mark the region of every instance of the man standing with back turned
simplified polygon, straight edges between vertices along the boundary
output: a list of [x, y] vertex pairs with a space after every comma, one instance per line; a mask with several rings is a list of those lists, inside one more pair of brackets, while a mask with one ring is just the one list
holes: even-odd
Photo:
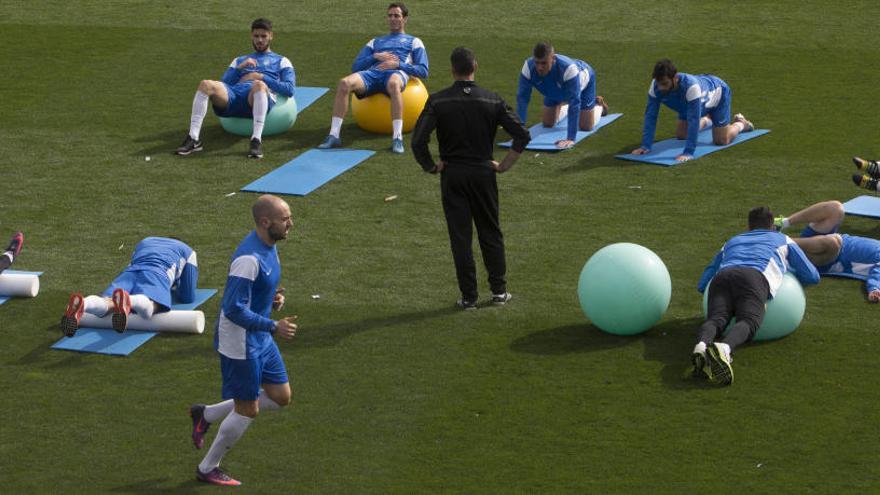
[[[503, 238], [499, 223], [498, 191], [495, 174], [507, 171], [516, 161], [530, 140], [530, 134], [513, 111], [499, 96], [476, 85], [474, 75], [477, 65], [473, 52], [464, 46], [454, 49], [451, 56], [452, 72], [455, 81], [453, 85], [430, 96], [417, 122], [413, 133], [412, 146], [415, 158], [425, 171], [433, 174], [441, 172], [441, 194], [461, 296], [456, 304], [464, 310], [476, 309], [478, 296], [475, 266], [472, 249], [472, 224], [476, 225], [480, 245], [492, 292], [491, 304], [503, 305], [512, 298], [506, 287], [506, 268]], [[496, 132], [499, 124], [513, 137], [513, 144], [501, 163], [493, 161], [493, 150]], [[435, 162], [428, 149], [429, 137], [436, 127], [441, 161]]]

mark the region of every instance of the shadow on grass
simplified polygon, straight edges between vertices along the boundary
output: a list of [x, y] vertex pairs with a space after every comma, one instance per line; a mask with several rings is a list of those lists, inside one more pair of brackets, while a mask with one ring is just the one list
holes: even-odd
[[147, 494], [160, 493], [195, 493], [199, 491], [199, 488], [207, 488], [210, 486], [192, 479], [183, 481], [175, 486], [168, 486], [169, 478], [165, 477], [163, 478], [153, 478], [115, 487], [111, 491], [115, 493]]
[[564, 326], [537, 331], [514, 340], [510, 345], [510, 349], [516, 352], [545, 355], [558, 355], [581, 352], [590, 352], [606, 350], [624, 346], [632, 342], [634, 337], [624, 337], [607, 334], [590, 324], [584, 323]]
[[430, 310], [406, 313], [389, 316], [370, 318], [358, 321], [334, 323], [327, 325], [312, 327], [296, 334], [297, 349], [304, 349], [312, 347], [329, 347], [337, 345], [340, 341], [350, 336], [375, 329], [403, 325], [448, 315], [462, 311], [454, 307], [444, 307]]
[[[204, 126], [201, 132], [200, 139], [205, 145], [205, 151], [189, 156], [179, 158], [192, 160], [197, 157], [210, 157], [210, 151], [226, 150], [234, 146], [240, 146], [242, 157], [246, 154], [249, 139], [228, 133], [217, 123], [212, 125]], [[175, 149], [181, 145], [189, 129], [181, 128], [150, 135], [142, 135], [135, 139], [134, 143], [140, 143], [144, 146], [136, 151], [132, 152], [132, 156], [146, 156], [166, 154], [174, 154]]]
[[690, 355], [693, 348], [696, 330], [703, 321], [702, 316], [687, 318], [683, 318], [662, 323], [643, 335], [642, 340], [644, 344], [644, 358], [647, 360], [661, 362], [664, 366], [660, 374], [661, 381], [666, 387], [674, 389], [684, 389], [705, 388], [711, 386], [704, 380], [693, 378], [687, 378], [685, 374], [690, 364]]
[[614, 155], [629, 153], [632, 149], [621, 149], [620, 151], [596, 155], [585, 156], [575, 163], [559, 169], [559, 173], [577, 173], [602, 168], [615, 168], [639, 166], [644, 164], [632, 161], [616, 159]]

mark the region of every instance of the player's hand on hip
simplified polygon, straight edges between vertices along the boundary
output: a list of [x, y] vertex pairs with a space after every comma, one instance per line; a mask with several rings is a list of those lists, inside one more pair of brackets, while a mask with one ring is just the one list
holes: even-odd
[[693, 156], [688, 154], [681, 154], [676, 157], [676, 161], [680, 163], [683, 162], [689, 161], [693, 159]]
[[434, 168], [431, 173], [437, 173], [441, 172], [445, 169], [446, 165], [446, 164], [443, 160], [435, 162]]
[[875, 303], [880, 302], [880, 289], [874, 289], [874, 290], [870, 292], [868, 296], [868, 300], [873, 303]]
[[249, 57], [240, 63], [237, 67], [237, 69], [241, 70], [247, 68], [255, 68], [259, 65], [255, 59]]
[[636, 155], [644, 155], [649, 153], [649, 150], [645, 149], [646, 148], [639, 147], [631, 152], [631, 154]]
[[295, 314], [294, 316], [286, 317], [279, 319], [276, 323], [276, 329], [275, 333], [279, 336], [286, 339], [291, 339], [295, 336], [298, 326], [293, 322], [298, 318]]
[[273, 310], [277, 311], [281, 309], [284, 305], [285, 301], [285, 297], [283, 294], [285, 290], [284, 288], [277, 289], [274, 297], [272, 306]]

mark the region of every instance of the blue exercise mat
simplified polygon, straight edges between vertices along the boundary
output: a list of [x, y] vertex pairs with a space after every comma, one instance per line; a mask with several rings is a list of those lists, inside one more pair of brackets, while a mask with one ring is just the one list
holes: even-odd
[[299, 113], [319, 99], [322, 96], [329, 91], [329, 88], [315, 87], [296, 87], [294, 98], [297, 104], [297, 112]]
[[[155, 336], [158, 332], [146, 331], [127, 330], [123, 333], [118, 333], [113, 329], [79, 328], [73, 337], [64, 337], [50, 347], [54, 349], [95, 353], [119, 356], [126, 356]], [[172, 304], [172, 310], [194, 310], [217, 293], [217, 289], [197, 289], [195, 302], [185, 304]]]
[[[43, 272], [20, 271], [18, 270], [7, 269], [1, 273], [8, 274], [18, 274], [35, 275], [40, 276]], [[0, 304], [4, 303], [13, 298], [12, 297], [4, 296], [0, 296]]]
[[[531, 140], [525, 148], [529, 150], [542, 151], [565, 151], [556, 146], [556, 141], [567, 139], [567, 119], [562, 119], [553, 127], [546, 127], [539, 123], [530, 127]], [[603, 116], [592, 131], [578, 131], [575, 140], [575, 144], [592, 135], [605, 126], [615, 121], [623, 115], [622, 113], [616, 113]], [[497, 144], [498, 146], [508, 148], [512, 146], [511, 140]]]
[[880, 197], [867, 195], [862, 195], [843, 203], [846, 214], [850, 215], [876, 218], [880, 218]]
[[[622, 154], [614, 156], [619, 159], [648, 163], [669, 167], [681, 164], [675, 158], [682, 153], [686, 141], [673, 138], [655, 143], [651, 152], [645, 155]], [[720, 146], [712, 144], [712, 128], [701, 130], [698, 136], [697, 146], [692, 161], [708, 154], [725, 149], [769, 133], [770, 129], [757, 129], [753, 131], [740, 133], [733, 142], [727, 145]]]
[[304, 196], [375, 154], [374, 151], [335, 148], [326, 150], [311, 149], [278, 168], [240, 189], [243, 191], [295, 195]]

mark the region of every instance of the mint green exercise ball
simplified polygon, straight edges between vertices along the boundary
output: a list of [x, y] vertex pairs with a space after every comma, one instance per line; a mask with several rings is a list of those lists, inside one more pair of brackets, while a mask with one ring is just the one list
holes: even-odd
[[[263, 132], [263, 136], [268, 136], [280, 134], [285, 132], [292, 127], [296, 120], [297, 116], [297, 107], [295, 98], [288, 98], [284, 96], [277, 96], [275, 104], [267, 114]], [[250, 118], [232, 117], [220, 117], [221, 126], [229, 133], [247, 137], [253, 136], [253, 120]]]
[[[791, 272], [787, 272], [775, 296], [767, 303], [765, 316], [753, 339], [757, 341], [773, 340], [781, 338], [795, 331], [803, 319], [806, 303], [803, 288], [797, 279]], [[708, 293], [708, 286], [703, 295], [703, 315], [707, 317]], [[728, 327], [736, 321], [734, 317]]]
[[605, 332], [617, 335], [632, 335], [641, 333], [649, 329], [660, 320], [667, 310], [671, 297], [671, 279], [665, 264], [653, 251], [640, 245], [629, 243], [616, 243], [604, 247], [591, 256], [582, 269], [578, 285], [578, 295], [582, 310], [592, 323]]

